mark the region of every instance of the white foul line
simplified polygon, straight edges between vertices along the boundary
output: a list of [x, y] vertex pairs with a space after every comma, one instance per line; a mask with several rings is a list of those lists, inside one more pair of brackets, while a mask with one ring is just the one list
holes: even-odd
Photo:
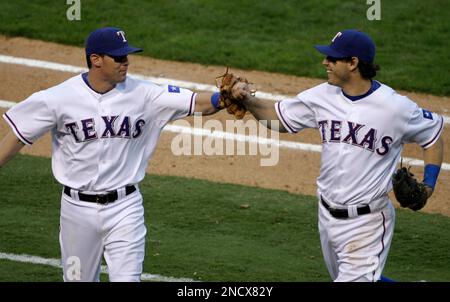
[[[1, 253], [0, 251], [0, 259], [10, 260], [11, 261], [27, 263], [43, 265], [59, 268], [62, 268], [61, 263], [61, 259], [50, 258], [43, 258], [38, 256], [34, 256], [25, 254], [17, 254]], [[195, 282], [195, 280], [188, 278], [180, 278], [168, 277], [156, 274], [143, 273], [141, 276], [141, 280], [147, 281], [168, 282]], [[101, 269], [101, 273], [107, 274], [107, 266], [102, 265]]]
[[[266, 145], [277, 146], [281, 148], [303, 151], [322, 153], [322, 146], [313, 144], [303, 143], [291, 141], [277, 140], [259, 137], [257, 136], [244, 135], [221, 131], [211, 131], [207, 129], [182, 126], [169, 124], [164, 127], [163, 131], [176, 133], [189, 134], [195, 136], [199, 136], [223, 139], [232, 140], [239, 142], [253, 143], [260, 145]], [[415, 158], [403, 157], [403, 161], [407, 164], [413, 166], [424, 166], [424, 161]], [[10, 108], [16, 104], [16, 103], [8, 101], [0, 100], [0, 108]], [[441, 167], [442, 170], [450, 170], [450, 164], [444, 162]]]
[[[64, 64], [57, 63], [46, 61], [31, 59], [14, 57], [12, 56], [0, 55], [0, 63], [14, 64], [53, 70], [57, 71], [75, 73], [80, 73], [88, 71], [87, 68]], [[213, 85], [204, 84], [186, 81], [172, 79], [168, 78], [154, 77], [147, 76], [140, 74], [129, 73], [128, 75], [136, 78], [150, 81], [160, 85], [170, 84], [180, 86], [191, 90], [195, 90], [213, 92], [217, 91], [217, 87]], [[285, 95], [268, 93], [270, 92], [257, 91], [255, 96], [259, 98], [275, 101], [279, 101], [293, 96]], [[450, 117], [443, 115], [445, 124], [450, 124]]]
[[[14, 64], [32, 67], [47, 69], [64, 72], [75, 73], [82, 73], [89, 70], [86, 68], [70, 65], [39, 60], [0, 55], [0, 63]], [[218, 90], [217, 86], [186, 81], [157, 77], [151, 77], [140, 74], [128, 73], [129, 76], [148, 81], [161, 85], [169, 84], [183, 87], [192, 90], [214, 92]], [[256, 92], [256, 97], [271, 100], [281, 100], [290, 97], [286, 95], [280, 95], [263, 92]]]
[[8, 101], [0, 100], [0, 108], [6, 108], [8, 109], [13, 107], [13, 106], [17, 104], [18, 103]]
[[322, 150], [322, 146], [318, 145], [289, 141], [285, 141], [266, 138], [250, 135], [245, 135], [222, 131], [215, 130], [211, 132], [209, 129], [189, 127], [176, 125], [166, 125], [162, 131], [166, 131], [176, 133], [189, 134], [195, 136], [199, 136], [215, 138], [220, 139], [233, 140], [238, 142], [242, 142], [263, 145], [268, 145], [277, 146], [283, 148], [305, 151], [318, 152], [319, 154]]

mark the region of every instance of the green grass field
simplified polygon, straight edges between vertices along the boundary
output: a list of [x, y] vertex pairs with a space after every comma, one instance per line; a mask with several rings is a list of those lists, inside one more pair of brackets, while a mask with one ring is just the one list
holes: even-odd
[[81, 21], [68, 21], [66, 17], [68, 6], [65, 1], [42, 0], [32, 1], [22, 0], [10, 1], [2, 0], [0, 6], [0, 33], [15, 36], [22, 36], [82, 46], [88, 33], [101, 26], [120, 26], [126, 31], [131, 42], [145, 49], [144, 55], [165, 59], [212, 64], [284, 73], [302, 76], [326, 78], [326, 74], [321, 64], [322, 56], [313, 48], [313, 44], [328, 44], [337, 31], [350, 28], [362, 29], [372, 35], [378, 46], [376, 61], [382, 66], [378, 79], [397, 89], [427, 92], [440, 95], [450, 95], [449, 69], [450, 65], [449, 47], [450, 17], [450, 6], [447, 0], [413, 0], [403, 1], [381, 0], [381, 21], [367, 21], [366, 12], [369, 7], [364, 0], [325, 0], [321, 1], [275, 0], [154, 0], [150, 1], [132, 0], [81, 0]]
[[[298, 195], [276, 190], [270, 190], [175, 177], [148, 175], [139, 187], [144, 195], [146, 213], [147, 239], [144, 272], [166, 276], [190, 278], [203, 281], [330, 281], [322, 258], [317, 227], [317, 203], [314, 197]], [[61, 188], [51, 176], [50, 159], [20, 155], [0, 170], [0, 253], [28, 254], [48, 258], [60, 258], [58, 241], [60, 196]], [[400, 281], [450, 281], [450, 232], [450, 217], [398, 210], [396, 231], [384, 275]], [[0, 259], [0, 281], [61, 281], [61, 269]], [[241, 208], [241, 204], [249, 204], [251, 208]]]

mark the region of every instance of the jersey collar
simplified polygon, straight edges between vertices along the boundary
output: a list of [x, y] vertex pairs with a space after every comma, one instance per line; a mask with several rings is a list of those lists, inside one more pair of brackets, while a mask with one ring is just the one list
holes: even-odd
[[361, 99], [365, 98], [370, 95], [380, 87], [381, 87], [381, 85], [378, 81], [372, 80], [371, 81], [371, 86], [369, 90], [365, 93], [361, 95], [357, 96], [352, 96], [348, 95], [342, 90], [341, 89], [342, 93], [345, 97], [353, 102], [357, 101]]
[[91, 87], [88, 80], [88, 72], [86, 72], [80, 75], [84, 83], [87, 87], [87, 89], [99, 99], [108, 96], [113, 95], [117, 93], [117, 88], [123, 83], [117, 83], [115, 87], [107, 92], [103, 93], [98, 92]]

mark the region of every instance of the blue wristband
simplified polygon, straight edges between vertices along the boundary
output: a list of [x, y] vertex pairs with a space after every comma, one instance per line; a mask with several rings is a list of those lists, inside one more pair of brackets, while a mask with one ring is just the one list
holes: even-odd
[[219, 109], [220, 109], [219, 106], [220, 93], [218, 92], [216, 92], [212, 94], [211, 99], [211, 104], [212, 104], [214, 108]]
[[439, 166], [432, 164], [428, 164], [425, 166], [424, 173], [424, 178], [423, 183], [430, 187], [434, 190], [437, 180], [440, 170], [440, 166]]

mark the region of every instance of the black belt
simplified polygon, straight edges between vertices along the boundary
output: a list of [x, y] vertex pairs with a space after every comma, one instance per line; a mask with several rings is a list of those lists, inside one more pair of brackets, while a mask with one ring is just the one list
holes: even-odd
[[[338, 218], [348, 218], [349, 216], [348, 211], [347, 209], [343, 209], [331, 208], [325, 201], [321, 195], [321, 200], [322, 204], [330, 213], [333, 217]], [[357, 214], [360, 215], [369, 214], [371, 211], [369, 206], [368, 205], [364, 205], [366, 206], [357, 207]]]
[[[118, 199], [118, 194], [117, 189], [116, 191], [112, 191], [105, 194], [101, 194], [97, 195], [86, 194], [78, 192], [79, 200], [88, 202], [92, 202], [102, 204], [112, 203]], [[126, 195], [130, 195], [132, 193], [136, 191], [136, 187], [134, 185], [130, 185], [125, 187], [125, 189]], [[64, 192], [66, 195], [71, 196], [71, 188], [67, 186], [64, 186]]]

